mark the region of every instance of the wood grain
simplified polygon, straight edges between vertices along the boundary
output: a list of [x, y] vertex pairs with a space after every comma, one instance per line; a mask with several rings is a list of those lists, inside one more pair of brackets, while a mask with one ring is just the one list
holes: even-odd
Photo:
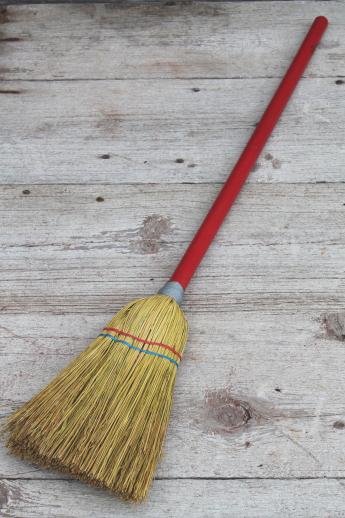
[[[110, 183], [203, 183], [223, 182], [254, 128], [278, 83], [276, 78], [259, 79], [206, 80], [68, 81], [3, 82], [0, 89], [9, 94], [0, 96], [2, 103], [2, 120], [0, 166], [2, 170], [0, 183]], [[343, 129], [345, 121], [345, 106], [344, 85], [338, 85], [334, 78], [303, 79], [249, 179], [251, 183], [272, 183], [343, 182]]]
[[[132, 298], [158, 290], [169, 276], [219, 188], [219, 185], [173, 185], [118, 186], [81, 185], [59, 186], [41, 185], [30, 187], [30, 194], [23, 194], [23, 186], [2, 186], [1, 191], [2, 241], [0, 251], [3, 268], [0, 274], [3, 282], [2, 313], [46, 312], [63, 313], [72, 309], [80, 314], [110, 311]], [[208, 311], [209, 307], [225, 315], [233, 311], [286, 311], [342, 309], [345, 303], [343, 264], [344, 248], [345, 184], [290, 185], [262, 184], [247, 186], [202, 265], [188, 293], [184, 307], [198, 313]]]
[[310, 77], [323, 77], [341, 75], [345, 51], [343, 34], [345, 26], [345, 6], [343, 2], [234, 2], [122, 2], [118, 4], [90, 5], [12, 6], [7, 7], [5, 21], [2, 25], [3, 38], [0, 44], [3, 48], [2, 76], [7, 79], [65, 79], [176, 78], [192, 78], [281, 77], [314, 17], [322, 14], [329, 17], [331, 24], [321, 46], [306, 73]]
[[325, 481], [320, 479], [287, 481], [281, 480], [234, 480], [219, 480], [215, 481], [203, 480], [168, 480], [156, 481], [149, 501], [143, 504], [137, 505], [115, 500], [112, 496], [99, 490], [87, 487], [78, 482], [56, 481], [35, 481], [29, 480], [19, 481], [5, 480], [0, 482], [1, 493], [4, 503], [4, 516], [11, 518], [45, 518], [50, 515], [56, 518], [86, 518], [92, 516], [102, 516], [102, 518], [113, 518], [115, 514], [124, 518], [130, 517], [159, 518], [163, 515], [169, 518], [183, 517], [187, 514], [200, 518], [273, 518], [277, 516], [312, 517], [343, 517], [343, 504], [344, 480], [335, 479]]

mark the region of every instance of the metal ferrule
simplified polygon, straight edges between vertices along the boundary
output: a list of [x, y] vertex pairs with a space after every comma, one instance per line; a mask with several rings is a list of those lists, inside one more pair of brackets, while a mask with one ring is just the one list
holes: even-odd
[[175, 281], [168, 281], [158, 292], [158, 294], [163, 294], [171, 297], [180, 305], [183, 299], [184, 292], [184, 288], [181, 285], [181, 284]]

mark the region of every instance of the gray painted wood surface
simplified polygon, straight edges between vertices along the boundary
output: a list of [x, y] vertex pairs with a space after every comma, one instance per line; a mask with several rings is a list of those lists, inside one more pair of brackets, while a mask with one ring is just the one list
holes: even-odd
[[31, 396], [92, 339], [112, 314], [130, 299], [155, 292], [169, 276], [253, 128], [313, 16], [327, 14], [332, 23], [323, 42], [243, 192], [186, 295], [184, 307], [191, 329], [189, 346], [177, 380], [175, 402], [164, 456], [147, 503], [134, 506], [62, 475], [40, 469], [0, 451], [0, 515], [6, 517], [186, 517], [345, 517], [345, 423], [344, 400], [345, 322], [344, 225], [345, 221], [344, 144], [344, 46], [345, 4], [334, 2], [179, 3], [174, 5], [160, 4], [10, 6], [1, 10], [0, 41], [1, 58], [0, 241], [0, 381], [2, 418]]

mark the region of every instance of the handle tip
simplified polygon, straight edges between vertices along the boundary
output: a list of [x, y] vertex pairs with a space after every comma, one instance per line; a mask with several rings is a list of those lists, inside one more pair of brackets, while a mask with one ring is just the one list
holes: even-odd
[[314, 23], [314, 24], [318, 24], [318, 25], [323, 27], [325, 30], [328, 25], [328, 19], [324, 16], [319, 16], [315, 18]]

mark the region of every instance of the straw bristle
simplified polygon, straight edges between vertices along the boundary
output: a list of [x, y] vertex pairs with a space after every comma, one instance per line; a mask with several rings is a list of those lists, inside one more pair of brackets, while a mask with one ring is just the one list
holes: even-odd
[[164, 295], [155, 295], [129, 304], [116, 315], [101, 334], [45, 388], [11, 416], [7, 422], [8, 446], [11, 451], [38, 464], [71, 473], [76, 477], [107, 488], [129, 499], [138, 500], [145, 498], [154, 474], [156, 465], [161, 453], [170, 413], [177, 366], [186, 342], [188, 327], [182, 311], [174, 299]]

